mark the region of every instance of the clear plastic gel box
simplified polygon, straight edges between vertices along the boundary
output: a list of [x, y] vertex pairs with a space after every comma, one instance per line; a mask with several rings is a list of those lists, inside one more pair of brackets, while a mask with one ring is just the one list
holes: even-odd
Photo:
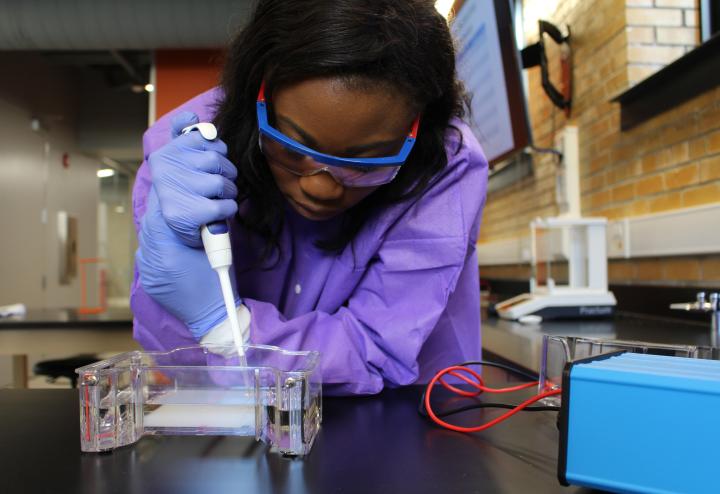
[[[689, 358], [720, 360], [720, 349], [715, 347], [691, 345], [664, 344], [636, 341], [629, 341], [567, 336], [543, 335], [543, 342], [541, 366], [539, 374], [539, 380], [538, 393], [560, 388], [563, 371], [568, 362], [612, 352], [619, 351], [648, 354], [674, 356]], [[560, 395], [555, 395], [540, 400], [545, 404], [560, 406], [561, 400]]]
[[180, 348], [167, 352], [129, 352], [77, 369], [79, 380], [81, 450], [87, 452], [103, 452], [134, 443], [145, 435], [225, 435], [252, 436], [269, 444], [272, 450], [288, 455], [303, 455], [309, 452], [321, 424], [321, 384], [318, 352], [288, 352], [276, 347], [246, 344], [242, 363], [234, 346], [196, 346]]

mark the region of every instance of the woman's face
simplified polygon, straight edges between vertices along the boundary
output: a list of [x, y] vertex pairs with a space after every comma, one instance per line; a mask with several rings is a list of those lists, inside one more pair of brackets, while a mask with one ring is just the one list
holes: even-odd
[[[314, 150], [327, 154], [344, 157], [377, 157], [394, 155], [399, 151], [416, 116], [405, 98], [394, 91], [388, 91], [385, 87], [356, 89], [348, 86], [340, 79], [330, 78], [317, 78], [282, 87], [274, 92], [270, 109], [274, 114], [276, 128], [286, 135]], [[280, 191], [299, 214], [311, 220], [325, 220], [334, 217], [352, 207], [379, 187], [344, 187], [326, 172], [302, 178], [268, 162]]]

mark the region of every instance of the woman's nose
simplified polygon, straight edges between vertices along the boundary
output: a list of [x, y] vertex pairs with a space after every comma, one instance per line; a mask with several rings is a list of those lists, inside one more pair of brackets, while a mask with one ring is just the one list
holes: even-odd
[[327, 172], [323, 172], [313, 175], [299, 178], [299, 184], [301, 189], [307, 196], [320, 202], [325, 201], [331, 201], [336, 200], [342, 197], [345, 188], [340, 184]]

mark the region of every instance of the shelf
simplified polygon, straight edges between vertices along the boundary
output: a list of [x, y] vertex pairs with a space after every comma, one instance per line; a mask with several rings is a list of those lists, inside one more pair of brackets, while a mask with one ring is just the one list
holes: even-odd
[[709, 39], [704, 43], [654, 74], [611, 100], [621, 104], [621, 130], [628, 130], [700, 94], [720, 85], [720, 33]]

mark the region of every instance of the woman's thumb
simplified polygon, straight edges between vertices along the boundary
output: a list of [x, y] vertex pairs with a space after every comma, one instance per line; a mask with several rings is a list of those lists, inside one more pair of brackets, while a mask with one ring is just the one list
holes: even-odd
[[172, 133], [172, 137], [174, 138], [180, 135], [183, 129], [191, 125], [199, 123], [199, 117], [195, 113], [188, 111], [182, 111], [177, 114], [173, 117], [171, 121]]

